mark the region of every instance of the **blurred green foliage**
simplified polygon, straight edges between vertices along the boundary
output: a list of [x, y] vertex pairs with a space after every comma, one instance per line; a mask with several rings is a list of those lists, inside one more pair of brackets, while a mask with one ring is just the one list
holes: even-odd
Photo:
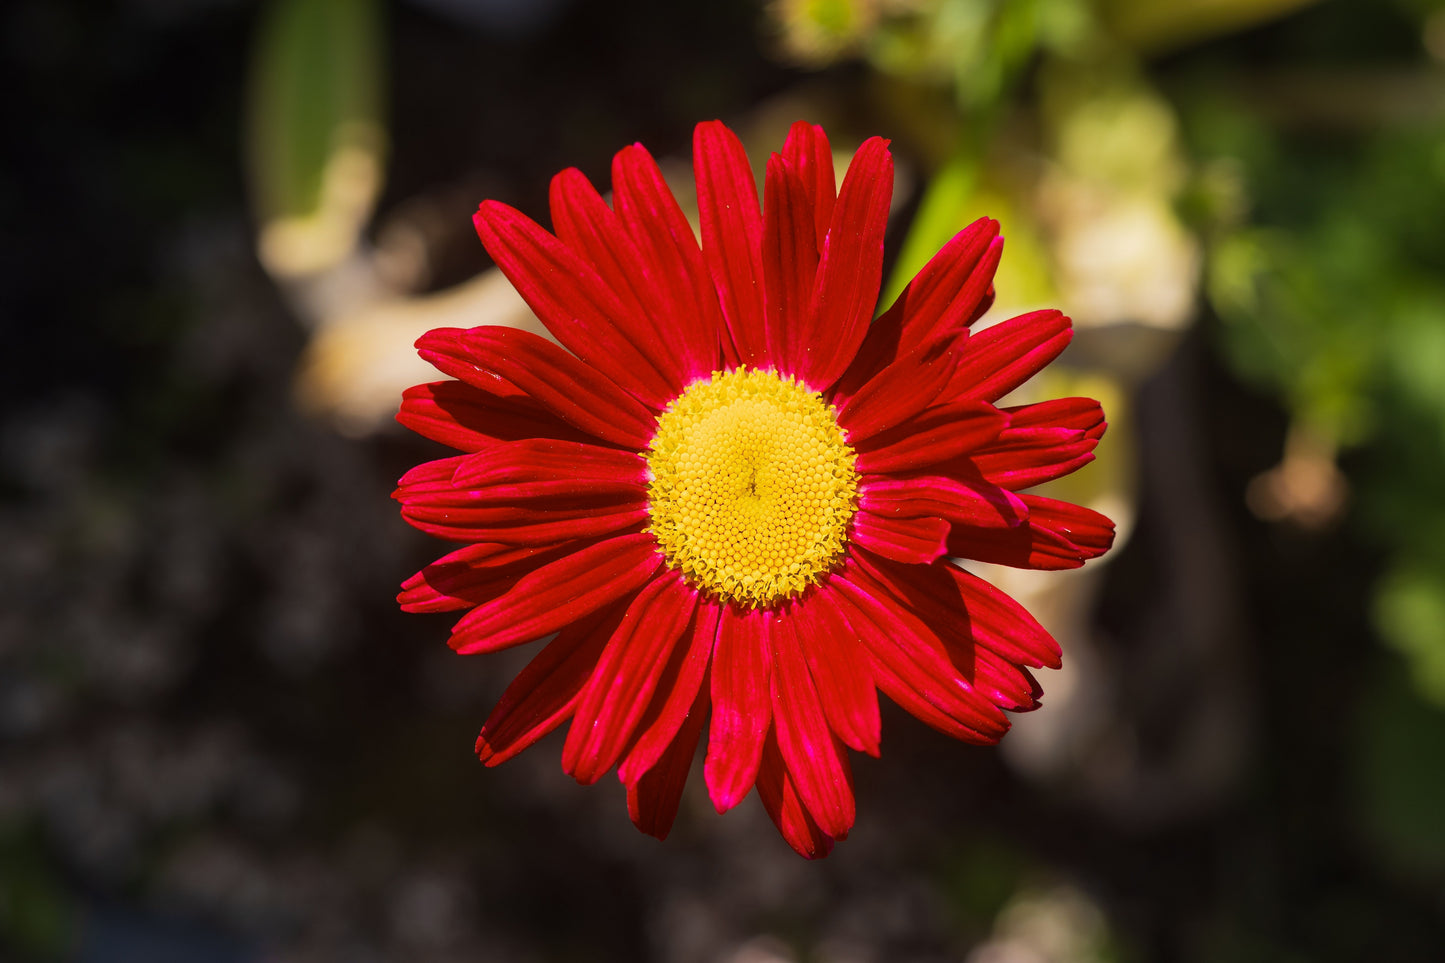
[[1445, 125], [1440, 118], [1422, 118], [1419, 123], [1353, 132], [1330, 132], [1323, 151], [1318, 131], [1293, 131], [1264, 124], [1247, 105], [1214, 103], [1200, 107], [1194, 134], [1201, 155], [1240, 163], [1253, 211], [1250, 221], [1221, 231], [1212, 245], [1207, 288], [1211, 304], [1222, 320], [1221, 343], [1236, 372], [1281, 395], [1295, 420], [1342, 448], [1364, 446], [1362, 468], [1353, 476], [1360, 519], [1390, 558], [1374, 607], [1381, 636], [1406, 656], [1419, 692], [1445, 709], [1445, 439], [1445, 228], [1437, 215], [1445, 206]]
[[1379, 854], [1397, 871], [1429, 877], [1445, 866], [1445, 822], [1440, 817], [1445, 811], [1445, 770], [1439, 763], [1445, 756], [1445, 714], [1421, 697], [1399, 665], [1388, 665], [1371, 682], [1357, 711], [1359, 720], [1353, 764], [1355, 784], [1365, 832]]
[[[1198, 245], [1203, 267], [1186, 315], [1149, 314], [1146, 301], [1121, 299], [1093, 323], [1206, 319], [1222, 358], [1242, 380], [1280, 399], [1295, 434], [1342, 461], [1351, 491], [1349, 519], [1384, 559], [1371, 613], [1383, 647], [1373, 656], [1381, 680], [1352, 695], [1361, 719], [1352, 774], [1362, 830], [1383, 865], [1438, 875], [1445, 871], [1445, 780], [1445, 439], [1445, 5], [1437, 0], [1342, 0], [1310, 7], [1308, 0], [927, 0], [904, 4], [834, 3], [858, 12], [830, 56], [858, 55], [906, 92], [890, 95], [910, 108], [894, 113], [934, 155], [921, 201], [885, 294], [885, 304], [949, 236], [978, 215], [1001, 219], [1010, 251], [999, 276], [1000, 297], [1025, 306], [1059, 301], [1087, 327], [1086, 294], [1070, 277], [1070, 244], [1118, 290], [1138, 282], [1140, 265], [1091, 257], [1109, 245], [1145, 247], [1144, 269], [1194, 284], [1188, 256], [1169, 261], [1164, 242], [1177, 229]], [[1224, 928], [1215, 959], [1291, 958]], [[1101, 230], [1119, 210], [1144, 213], [1122, 225], [1160, 225], [1147, 239]], [[1288, 16], [1263, 43], [1243, 35], [1226, 45], [1215, 38]], [[785, 37], [809, 8], [783, 3]], [[823, 62], [831, 54], [805, 45], [791, 48], [805, 62]], [[979, 904], [968, 885], [955, 893], [961, 906]]]
[[53, 960], [64, 959], [75, 941], [75, 913], [70, 896], [49, 859], [37, 827], [12, 824], [0, 827], [0, 865], [5, 869], [0, 874], [0, 948], [9, 947], [24, 959]]
[[370, 216], [381, 185], [386, 142], [382, 93], [385, 77], [379, 0], [273, 0], [259, 30], [251, 73], [247, 137], [253, 208], [261, 227], [261, 256], [271, 269], [284, 275], [321, 270], [348, 254]]
[[379, 124], [382, 79], [379, 10], [374, 0], [274, 0], [257, 42], [250, 122], [253, 173], [259, 210], [265, 216], [303, 215], [319, 207], [325, 167], [337, 150]]

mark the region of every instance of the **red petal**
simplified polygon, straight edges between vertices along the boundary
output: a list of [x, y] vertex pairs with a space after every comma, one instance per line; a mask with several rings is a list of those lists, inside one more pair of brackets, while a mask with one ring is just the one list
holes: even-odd
[[699, 598], [676, 571], [670, 570], [649, 584], [631, 603], [623, 619], [606, 646], [589, 683], [578, 700], [576, 712], [562, 753], [563, 768], [581, 783], [592, 784], [619, 760], [646, 710], [676, 642], [686, 633]]
[[815, 236], [813, 201], [806, 187], [781, 156], [775, 154], [768, 160], [765, 183], [763, 263], [766, 286], [766, 339], [769, 362], [786, 375], [801, 375], [807, 368], [807, 358], [813, 345], [805, 340], [810, 332], [806, 319], [811, 306], [818, 265], [818, 252]]
[[970, 639], [970, 644], [956, 649], [950, 640], [949, 649], [950, 657], [977, 690], [1003, 709], [1014, 711], [1030, 711], [1039, 707], [1042, 689], [1030, 673]]
[[811, 348], [799, 361], [801, 378], [815, 390], [825, 391], [839, 379], [856, 356], [874, 313], [881, 284], [883, 247], [893, 183], [893, 163], [885, 140], [874, 136], [860, 146], [847, 171], [833, 213], [826, 242], [821, 252], [812, 302], [799, 343]]
[[416, 341], [420, 355], [442, 371], [485, 390], [501, 378], [519, 388], [564, 421], [600, 439], [639, 450], [647, 447], [656, 431], [656, 420], [652, 413], [597, 370], [556, 345], [532, 333], [509, 327], [489, 326], [466, 330], [443, 328], [428, 332]]
[[1023, 315], [1000, 323], [975, 334], [965, 344], [956, 372], [948, 388], [948, 397], [965, 397], [992, 402], [1025, 382], [1058, 356], [1072, 338], [1071, 320], [1056, 310], [1042, 310]]
[[977, 694], [948, 659], [943, 643], [935, 632], [853, 564], [843, 577], [834, 577], [829, 581], [849, 622], [857, 630], [872, 661], [875, 680], [885, 694], [922, 721], [960, 740], [980, 744], [994, 744], [1008, 730], [1008, 721], [996, 707]]
[[474, 452], [501, 442], [536, 437], [565, 439], [578, 441], [589, 440], [590, 436], [555, 417], [518, 389], [510, 387], [511, 395], [505, 397], [485, 392], [460, 381], [439, 381], [406, 389], [396, 420], [424, 437], [463, 451]]
[[477, 755], [487, 766], [496, 766], [528, 748], [573, 715], [576, 698], [590, 677], [606, 642], [622, 616], [622, 606], [615, 606], [563, 629], [522, 671], [508, 687], [484, 724], [476, 744]]
[[434, 562], [405, 581], [397, 600], [405, 612], [439, 612], [469, 608], [499, 596], [507, 590], [524, 574], [580, 547], [574, 544], [517, 547], [499, 544], [480, 543], [468, 545]]
[[831, 850], [835, 841], [820, 829], [802, 802], [795, 785], [787, 770], [773, 732], [769, 730], [757, 778], [757, 786], [760, 799], [773, 822], [790, 846], [803, 857], [811, 859], [825, 857]]
[[814, 214], [816, 250], [822, 250], [825, 245], [837, 198], [837, 192], [832, 151], [822, 127], [798, 120], [790, 128], [781, 153], [808, 193]]
[[861, 445], [873, 436], [901, 425], [929, 407], [948, 385], [957, 365], [958, 353], [952, 351], [918, 350], [895, 361], [866, 383], [840, 407], [837, 420], [848, 434], [850, 444]]
[[1057, 445], [1047, 448], [1032, 448], [1005, 455], [989, 454], [971, 457], [967, 460], [973, 470], [991, 482], [1012, 491], [1021, 491], [1070, 474], [1094, 460], [1093, 449], [1096, 443], [1092, 439], [1064, 445]]
[[857, 444], [857, 471], [868, 473], [888, 473], [919, 470], [974, 451], [994, 441], [1008, 424], [1008, 417], [988, 403], [963, 401], [928, 409], [893, 428], [882, 431]]
[[[837, 404], [847, 400], [860, 386], [898, 358], [939, 338], [950, 338], [961, 344], [955, 337], [981, 316], [993, 300], [991, 280], [1001, 248], [996, 222], [982, 218], [959, 233], [938, 252], [902, 292], [892, 306], [873, 322], [855, 360], [834, 391]], [[980, 284], [985, 289], [981, 297], [975, 294]]]
[[398, 482], [398, 488], [391, 497], [404, 502], [408, 493], [415, 491], [423, 491], [452, 488], [451, 479], [465, 455], [456, 455], [419, 464], [406, 472]]
[[971, 324], [981, 303], [989, 290], [1002, 252], [1003, 241], [998, 235], [999, 224], [992, 219], [982, 218], [957, 234], [921, 269], [890, 309], [901, 312], [900, 352], [905, 353]]
[[1060, 653], [1056, 642], [1021, 606], [986, 582], [949, 564], [903, 570], [881, 559], [858, 553], [857, 562], [870, 576], [913, 611], [940, 636], [955, 667], [982, 692], [1005, 709], [1034, 708], [1038, 683], [1017, 667], [1022, 664], [1058, 668]]
[[[1061, 667], [1061, 651], [1057, 642], [1022, 605], [990, 583], [974, 574], [950, 564], [942, 567], [952, 585], [944, 584], [945, 598], [963, 607], [973, 637], [982, 645], [1019, 664], [1054, 669]], [[920, 580], [921, 588], [929, 584]]]
[[1086, 560], [1103, 554], [1113, 544], [1114, 524], [1102, 514], [1073, 504], [1030, 494], [1018, 496], [1030, 510], [1028, 520], [1016, 529], [998, 530], [955, 528], [949, 539], [949, 553], [955, 556], [1023, 568], [1055, 570], [1081, 567]]
[[518, 500], [580, 496], [634, 500], [645, 498], [648, 484], [646, 461], [637, 453], [575, 442], [546, 439], [529, 439], [499, 444], [463, 459], [452, 479], [457, 488], [469, 489], [476, 503], [499, 502], [512, 503]]
[[653, 270], [629, 230], [581, 172], [572, 167], [557, 174], [551, 182], [550, 199], [553, 222], [558, 238], [587, 259], [626, 309], [616, 319], [627, 339], [634, 345], [644, 346], [655, 363], [667, 376], [674, 391], [680, 391], [689, 379], [689, 368], [673, 331], [662, 327], [663, 320], [673, 318], [676, 312], [657, 285], [657, 271]]
[[439, 505], [415, 503], [404, 505], [401, 512], [403, 519], [417, 529], [435, 537], [464, 542], [483, 541], [515, 546], [544, 546], [566, 541], [589, 540], [640, 529], [650, 518], [646, 502], [624, 502], [610, 505], [584, 505], [576, 507], [498, 506]]
[[878, 583], [900, 598], [943, 638], [959, 637], [969, 639], [1016, 663], [1038, 667], [1059, 668], [1061, 654], [1057, 643], [1022, 606], [986, 581], [951, 564], [941, 564], [901, 571], [888, 562], [860, 552], [856, 556], [858, 563]]
[[640, 735], [618, 770], [623, 783], [633, 784], [655, 765], [672, 742], [697, 699], [698, 691], [702, 687], [717, 635], [720, 606], [709, 602], [701, 602], [698, 608], [687, 645], [676, 647], [653, 702], [653, 711], [639, 727]]
[[872, 322], [867, 334], [854, 359], [831, 392], [831, 402], [840, 409], [846, 405], [861, 387], [902, 356], [898, 349], [901, 332], [901, 311], [890, 310]]
[[1010, 424], [994, 442], [972, 453], [969, 459], [976, 471], [995, 483], [1014, 490], [1030, 487], [1070, 473], [1093, 459], [1093, 451], [1106, 426], [1101, 406], [1091, 399], [1067, 398], [1007, 410]]
[[784, 606], [773, 613], [768, 632], [773, 656], [771, 684], [774, 727], [779, 748], [802, 801], [822, 831], [836, 839], [845, 837], [855, 818], [854, 799], [838, 752], [792, 619], [792, 606]]
[[848, 746], [876, 757], [879, 753], [880, 717], [873, 679], [857, 633], [838, 612], [826, 597], [814, 591], [793, 605], [793, 616], [798, 622], [797, 634], [830, 726]]
[[863, 507], [853, 516], [851, 537], [858, 545], [883, 556], [904, 563], [927, 564], [945, 555], [951, 525], [939, 517], [899, 517], [876, 514]]
[[765, 633], [766, 612], [722, 607], [711, 672], [711, 695], [713, 706], [704, 777], [717, 812], [722, 813], [739, 803], [753, 786], [771, 719], [771, 655]]
[[762, 258], [763, 225], [755, 182], [745, 151], [736, 136], [718, 121], [697, 124], [694, 135], [694, 164], [703, 246], [703, 255], [713, 280], [734, 349], [732, 361], [765, 367], [767, 355], [764, 334], [764, 288]]
[[660, 839], [666, 839], [674, 822], [680, 800], [691, 766], [707, 712], [708, 696], [707, 687], [699, 688], [679, 730], [659, 760], [639, 780], [627, 786], [627, 801], [630, 818], [639, 830]]
[[685, 381], [708, 376], [719, 364], [719, 347], [723, 324], [716, 292], [693, 231], [651, 155], [640, 145], [633, 145], [616, 154], [613, 165], [613, 186], [618, 214], [627, 226], [650, 269], [650, 287], [662, 304], [663, 337], [682, 356]]
[[659, 410], [675, 395], [666, 375], [651, 361], [651, 345], [635, 345], [623, 334], [626, 328], [637, 329], [638, 325], [618, 322], [627, 310], [592, 268], [579, 255], [517, 210], [496, 201], [485, 201], [474, 216], [474, 223], [485, 248], [528, 305], [563, 346], [603, 373], [636, 398]]
[[409, 524], [438, 537], [471, 542], [494, 542], [509, 545], [550, 545], [574, 539], [593, 538], [647, 522], [648, 508], [645, 493], [638, 491], [633, 498], [588, 493], [533, 500], [526, 503], [490, 503], [478, 498], [477, 491], [455, 485], [453, 475], [469, 456], [460, 456], [423, 464], [405, 474], [393, 496], [402, 503], [402, 516]]
[[641, 588], [652, 576], [662, 561], [651, 534], [641, 533], [618, 537], [587, 547], [526, 575], [506, 594], [473, 610], [456, 625], [449, 644], [463, 654], [496, 650], [540, 638], [606, 606]]
[[946, 476], [927, 475], [902, 478], [866, 476], [860, 484], [860, 507], [879, 516], [893, 519], [933, 517], [955, 524], [989, 528], [1011, 528], [1019, 526], [1028, 515], [1028, 510], [1021, 497], [982, 480], [972, 481]]
[[1091, 437], [1097, 438], [1103, 435], [1105, 427], [1104, 413], [1098, 402], [1093, 399], [1078, 397], [1069, 397], [1002, 409], [1010, 418], [1008, 429], [1001, 440], [1025, 437], [1034, 432], [1064, 429], [1083, 432]]

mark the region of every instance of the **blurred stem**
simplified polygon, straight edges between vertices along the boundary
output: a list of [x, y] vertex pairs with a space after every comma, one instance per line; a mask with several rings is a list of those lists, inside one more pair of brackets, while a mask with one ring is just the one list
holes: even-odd
[[263, 20], [251, 64], [247, 145], [252, 203], [260, 229], [261, 260], [272, 273], [284, 276], [317, 273], [345, 260], [369, 218], [382, 184], [386, 142], [382, 105], [385, 74], [380, 10], [377, 0], [274, 0]]

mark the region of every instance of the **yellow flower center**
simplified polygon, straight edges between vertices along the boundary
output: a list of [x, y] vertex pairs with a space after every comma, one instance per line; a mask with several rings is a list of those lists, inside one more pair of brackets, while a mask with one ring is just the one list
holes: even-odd
[[854, 454], [837, 422], [834, 408], [800, 382], [774, 372], [740, 367], [691, 384], [658, 418], [658, 429], [649, 449], [651, 530], [670, 564], [700, 588], [721, 599], [752, 607], [766, 607], [803, 591], [833, 567], [845, 548], [847, 527], [856, 507], [857, 485]]

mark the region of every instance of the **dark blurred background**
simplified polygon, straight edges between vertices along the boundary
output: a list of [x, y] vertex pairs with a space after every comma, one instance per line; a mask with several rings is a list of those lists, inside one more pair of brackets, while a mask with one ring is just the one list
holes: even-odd
[[[1445, 4], [1432, 0], [826, 0], [589, 3], [580, 0], [11, 0], [2, 7], [0, 199], [0, 959], [23, 961], [714, 961], [753, 963], [1445, 960], [1445, 41]], [[779, 839], [754, 799], [718, 818], [695, 773], [671, 839], [660, 844], [630, 827], [620, 786], [576, 787], [560, 770], [556, 737], [493, 771], [471, 758], [475, 730], [529, 651], [462, 659], [446, 649], [447, 618], [400, 615], [396, 583], [444, 550], [402, 524], [388, 496], [397, 475], [441, 451], [389, 424], [402, 387], [430, 377], [408, 346], [428, 326], [533, 322], [489, 265], [468, 220], [482, 198], [502, 198], [543, 220], [550, 175], [575, 164], [605, 189], [612, 152], [642, 140], [686, 194], [692, 124], [719, 116], [737, 128], [760, 163], [798, 117], [824, 122], [841, 156], [874, 132], [892, 138], [900, 174], [889, 239], [892, 290], [974, 216], [999, 216], [1008, 240], [995, 318], [1047, 303], [1076, 317], [1077, 342], [1033, 391], [1101, 397], [1113, 426], [1098, 459], [1062, 489], [1120, 522], [1116, 551], [1078, 574], [988, 573], [1040, 614], [1064, 644], [1066, 670], [1044, 674], [1045, 701], [996, 750], [959, 746], [895, 711], [885, 713], [883, 758], [856, 760], [859, 825], [825, 862], [804, 863]]]

